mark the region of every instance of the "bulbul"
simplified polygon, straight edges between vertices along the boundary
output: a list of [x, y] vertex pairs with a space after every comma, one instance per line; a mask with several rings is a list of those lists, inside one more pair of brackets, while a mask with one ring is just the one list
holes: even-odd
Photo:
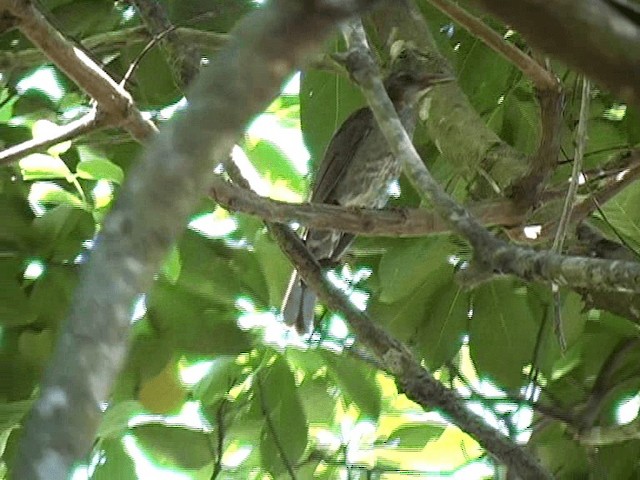
[[[399, 178], [402, 168], [401, 163], [391, 153], [370, 108], [366, 107], [356, 111], [347, 118], [332, 137], [314, 180], [310, 201], [314, 203], [323, 203], [351, 207], [383, 208], [388, 201], [390, 184]], [[426, 68], [423, 54], [414, 49], [405, 47], [395, 58], [391, 72], [385, 79], [385, 88], [407, 133], [412, 136], [416, 126], [419, 100], [432, 86], [453, 80], [453, 76], [442, 68], [433, 69], [433, 64]], [[282, 313], [286, 325], [294, 326], [301, 335], [313, 330], [316, 295], [302, 280], [294, 270], [283, 302]], [[321, 262], [337, 263], [354, 240], [354, 235], [337, 231], [309, 229], [303, 237], [310, 252]]]

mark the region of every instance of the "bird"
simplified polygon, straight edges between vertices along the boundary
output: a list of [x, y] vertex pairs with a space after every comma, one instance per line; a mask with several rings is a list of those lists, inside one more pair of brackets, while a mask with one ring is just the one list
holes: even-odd
[[[388, 201], [390, 184], [399, 178], [402, 168], [401, 162], [392, 155], [388, 145], [369, 107], [363, 107], [350, 115], [335, 132], [326, 150], [312, 185], [309, 202], [332, 204], [347, 207], [383, 208]], [[384, 82], [386, 90], [407, 133], [412, 137], [417, 123], [419, 100], [434, 86], [453, 80], [452, 74], [443, 62], [434, 62], [433, 57], [409, 45], [403, 45], [393, 58], [390, 71]], [[294, 270], [285, 294], [281, 311], [284, 323], [295, 328], [299, 334], [304, 335], [313, 331], [316, 295]], [[354, 235], [338, 231], [310, 229], [302, 237], [311, 254], [322, 264], [336, 265], [354, 240]]]

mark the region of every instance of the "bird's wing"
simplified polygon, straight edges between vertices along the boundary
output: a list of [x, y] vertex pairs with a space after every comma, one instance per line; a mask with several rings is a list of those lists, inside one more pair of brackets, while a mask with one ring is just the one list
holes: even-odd
[[354, 158], [358, 149], [373, 129], [375, 120], [370, 109], [366, 107], [354, 112], [347, 118], [333, 136], [329, 144], [314, 180], [311, 201], [318, 203], [334, 203], [335, 199], [331, 198], [332, 193], [348, 167], [349, 162]]

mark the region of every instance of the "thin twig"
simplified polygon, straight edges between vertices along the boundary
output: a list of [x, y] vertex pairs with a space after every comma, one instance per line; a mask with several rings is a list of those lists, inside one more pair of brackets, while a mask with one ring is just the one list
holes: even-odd
[[590, 83], [587, 78], [583, 78], [583, 84], [580, 110], [576, 136], [576, 146], [572, 171], [569, 185], [565, 199], [562, 212], [554, 240], [552, 250], [559, 253], [562, 251], [563, 246], [567, 233], [568, 226], [579, 185], [580, 174], [582, 170], [582, 165], [587, 142], [587, 132], [590, 97]]
[[[559, 255], [562, 251], [570, 220], [572, 210], [578, 190], [580, 174], [582, 170], [582, 165], [587, 142], [587, 131], [591, 88], [589, 80], [583, 77], [583, 84], [580, 109], [576, 137], [576, 146], [572, 171], [568, 188], [558, 226], [551, 250]], [[562, 352], [566, 352], [567, 344], [566, 337], [565, 337], [561, 315], [561, 301], [559, 287], [557, 283], [552, 283], [554, 319], [554, 330]]]
[[196, 76], [200, 68], [200, 55], [194, 44], [180, 42], [178, 37], [174, 33], [176, 28], [169, 19], [163, 6], [157, 0], [132, 0], [143, 21], [154, 37], [147, 45], [132, 64], [127, 72], [127, 76], [131, 74], [144, 55], [148, 52], [155, 43], [159, 41], [171, 68], [171, 72], [178, 87], [184, 91]]
[[0, 165], [7, 165], [24, 157], [32, 153], [39, 152], [57, 144], [70, 140], [76, 140], [79, 136], [87, 134], [109, 126], [106, 117], [102, 117], [94, 110], [78, 119], [56, 129], [49, 135], [28, 140], [0, 151]]

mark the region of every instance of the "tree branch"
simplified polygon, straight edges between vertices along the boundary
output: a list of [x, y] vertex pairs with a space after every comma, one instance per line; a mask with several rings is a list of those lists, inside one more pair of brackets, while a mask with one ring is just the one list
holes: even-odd
[[[455, 81], [435, 89], [423, 103], [428, 109], [421, 109], [421, 118], [431, 139], [446, 160], [458, 173], [470, 172], [473, 179], [480, 172], [503, 192], [513, 181], [526, 173], [528, 169], [528, 160], [526, 156], [503, 141], [494, 131], [487, 127], [486, 123], [470, 103], [468, 98]], [[413, 0], [390, 2], [371, 15], [379, 37], [385, 39], [394, 34], [402, 39], [413, 42], [420, 48], [439, 58], [443, 62], [448, 62], [439, 52], [427, 23]], [[478, 177], [474, 187], [474, 196], [482, 198], [487, 196], [486, 182]], [[397, 25], [402, 25], [402, 29], [397, 29]], [[428, 115], [422, 114], [428, 111]]]
[[[334, 205], [310, 203], [293, 204], [262, 197], [250, 190], [234, 185], [217, 176], [212, 183], [210, 194], [215, 201], [228, 210], [254, 215], [266, 221], [282, 223], [297, 222], [308, 227], [323, 229], [330, 229], [370, 236], [421, 236], [449, 231], [449, 226], [435, 213], [422, 209], [395, 209], [385, 210], [348, 208]], [[488, 201], [476, 205], [470, 208], [485, 225], [519, 225], [523, 218], [508, 201]]]
[[32, 153], [39, 152], [59, 143], [69, 140], [75, 140], [80, 136], [100, 129], [108, 126], [107, 118], [103, 117], [94, 109], [89, 113], [80, 118], [54, 130], [51, 135], [29, 140], [0, 151], [0, 165], [7, 165]]
[[429, 371], [423, 368], [408, 348], [370, 320], [366, 314], [358, 310], [336, 287], [326, 280], [317, 261], [308, 251], [300, 239], [284, 225], [271, 224], [269, 230], [304, 280], [327, 306], [333, 310], [342, 312], [355, 332], [359, 342], [367, 347], [396, 379], [399, 390], [426, 410], [438, 409], [457, 426], [477, 440], [484, 448], [514, 471], [520, 477], [524, 479], [552, 478], [531, 455], [497, 430], [491, 427], [480, 417], [468, 410], [457, 393], [444, 387]]
[[[318, 49], [336, 24], [372, 5], [374, 0], [299, 2], [295, 0], [275, 0], [243, 20], [235, 29], [230, 41], [192, 87], [189, 107], [168, 125], [163, 135], [156, 136], [143, 156], [130, 173], [111, 212], [107, 217], [88, 262], [84, 267], [69, 315], [60, 332], [59, 340], [40, 387], [40, 396], [25, 425], [14, 470], [15, 479], [65, 480], [73, 463], [84, 455], [91, 445], [101, 414], [100, 406], [109, 399], [110, 390], [126, 356], [132, 307], [136, 298], [150, 287], [169, 247], [179, 235], [213, 175], [213, 166], [224, 160], [249, 120], [270, 102], [287, 76], [312, 52]], [[0, 6], [22, 14], [31, 10], [29, 5], [4, 0]], [[29, 28], [42, 21], [24, 18], [21, 26]], [[72, 61], [66, 52], [56, 56], [57, 60]], [[71, 358], [78, 359], [71, 369], [68, 364]], [[57, 37], [52, 41], [58, 45], [63, 40]]]
[[529, 167], [527, 173], [521, 178], [517, 180], [510, 187], [510, 197], [525, 210], [539, 202], [540, 195], [558, 165], [558, 160], [561, 149], [563, 126], [564, 95], [561, 84], [557, 82], [555, 86], [544, 90], [537, 89], [537, 96], [540, 112], [540, 137], [536, 151], [529, 158]]
[[170, 21], [161, 5], [154, 0], [131, 0], [149, 31], [153, 34], [155, 39], [158, 35], [163, 35], [160, 41], [160, 44], [171, 67], [171, 71], [174, 77], [174, 81], [178, 87], [184, 90], [193, 80], [197, 74], [200, 68], [200, 55], [193, 44], [182, 42], [174, 30], [175, 28]]
[[[569, 186], [564, 200], [563, 207], [554, 239], [551, 251], [558, 254], [562, 253], [564, 243], [568, 230], [571, 214], [577, 193], [587, 141], [588, 116], [591, 90], [589, 80], [583, 77], [583, 84], [578, 126], [576, 136], [576, 146], [571, 177], [569, 181]], [[552, 283], [552, 288], [554, 303], [554, 329], [562, 351], [564, 352], [567, 346], [562, 323], [561, 312], [559, 287], [556, 283]]]
[[512, 44], [507, 42], [495, 31], [480, 20], [449, 0], [428, 0], [432, 5], [454, 20], [466, 30], [508, 61], [515, 65], [526, 77], [530, 79], [538, 90], [557, 90], [559, 81], [551, 73], [543, 68], [534, 60]]
[[376, 64], [369, 53], [363, 33], [354, 35], [357, 39], [347, 58], [353, 76], [359, 84], [390, 147], [392, 153], [403, 160], [408, 177], [421, 196], [432, 203], [436, 212], [451, 225], [452, 230], [466, 238], [474, 249], [474, 270], [464, 271], [461, 280], [477, 282], [479, 275], [487, 279], [487, 274], [511, 274], [527, 281], [538, 281], [553, 282], [573, 288], [588, 287], [604, 290], [635, 291], [640, 293], [640, 262], [609, 262], [597, 259], [563, 256], [510, 245], [496, 238], [479, 224], [466, 209], [455, 202], [433, 178], [420, 158], [403, 128], [378, 74]]
[[49, 23], [33, 3], [27, 0], [0, 0], [0, 11], [4, 10], [16, 17], [20, 30], [84, 91], [97, 102], [102, 113], [112, 118], [111, 122], [121, 125], [138, 141], [142, 141], [157, 131], [152, 122], [144, 119], [140, 111], [136, 108], [130, 95], [110, 77], [82, 50], [69, 41], [65, 36]]
[[556, 57], [571, 67], [583, 73], [621, 98], [640, 107], [640, 59], [636, 53], [640, 50], [640, 28], [631, 17], [626, 16], [603, 0], [556, 0], [542, 2], [538, 0], [524, 0], [516, 2], [509, 0], [475, 0], [476, 3], [518, 31], [526, 38], [530, 45]]

